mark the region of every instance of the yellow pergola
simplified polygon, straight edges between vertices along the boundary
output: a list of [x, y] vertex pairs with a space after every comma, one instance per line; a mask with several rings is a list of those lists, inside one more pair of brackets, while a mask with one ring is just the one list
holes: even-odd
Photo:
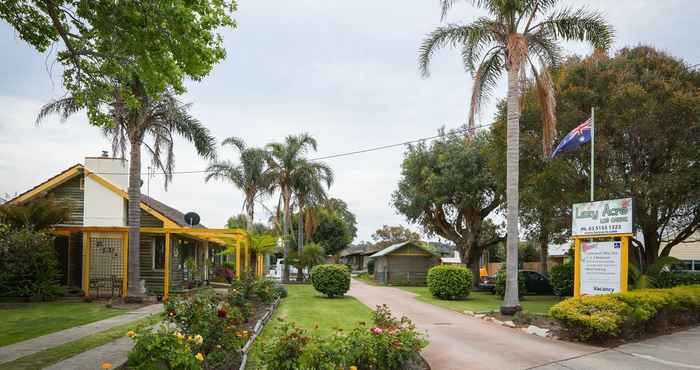
[[[176, 235], [182, 235], [209, 242], [213, 242], [223, 246], [235, 244], [236, 278], [240, 278], [241, 272], [241, 249], [243, 253], [243, 271], [249, 271], [249, 240], [248, 235], [245, 231], [238, 229], [217, 229], [174, 227], [141, 227], [140, 234], [164, 234], [165, 240], [165, 253], [163, 293], [165, 298], [169, 295], [170, 285], [171, 236]], [[90, 250], [91, 236], [96, 233], [120, 234], [122, 241], [122, 280], [122, 295], [126, 298], [128, 290], [128, 227], [105, 227], [59, 226], [54, 228], [54, 234], [68, 236], [72, 233], [83, 233], [82, 278], [85, 295], [89, 297]], [[263, 272], [262, 256], [258, 255], [256, 275], [261, 276]]]

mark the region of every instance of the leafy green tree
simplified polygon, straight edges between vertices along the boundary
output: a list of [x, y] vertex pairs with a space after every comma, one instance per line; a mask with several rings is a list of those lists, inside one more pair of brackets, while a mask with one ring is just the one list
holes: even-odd
[[372, 239], [376, 242], [384, 242], [395, 243], [407, 241], [420, 241], [420, 235], [416, 232], [402, 226], [392, 226], [384, 225], [375, 231], [372, 235]]
[[[489, 166], [485, 151], [490, 139], [486, 133], [478, 134], [466, 140], [462, 135], [451, 132], [429, 144], [421, 143], [409, 147], [402, 165], [402, 176], [397, 188], [392, 197], [394, 207], [411, 222], [420, 224], [426, 233], [438, 235], [455, 243], [461, 258], [471, 270], [473, 276], [479, 276], [479, 260], [487, 247], [502, 240], [497, 231], [497, 227], [486, 218], [503, 203], [503, 194]], [[478, 279], [474, 279], [473, 284], [478, 286]]]
[[351, 239], [355, 239], [357, 235], [357, 223], [356, 216], [349, 210], [346, 202], [340, 199], [336, 198], [328, 198], [323, 204], [324, 207], [332, 211], [341, 218], [346, 225], [351, 236]]
[[[306, 156], [310, 150], [317, 151], [317, 141], [308, 134], [286, 136], [285, 142], [267, 144], [267, 152], [268, 172], [272, 179], [272, 189], [279, 190], [283, 209], [283, 236], [285, 240], [284, 253], [285, 260], [289, 254], [292, 201], [298, 178], [312, 169], [323, 175], [328, 187], [332, 181], [332, 173], [328, 172], [330, 168], [322, 163], [309, 161]], [[282, 281], [289, 282], [289, 265], [285, 264]]]
[[[452, 24], [438, 28], [428, 35], [420, 48], [419, 67], [425, 77], [429, 74], [429, 64], [435, 51], [447, 47], [461, 48], [465, 69], [472, 73], [473, 83], [469, 114], [469, 129], [475, 130], [474, 118], [484, 100], [490, 96], [503, 73], [507, 73], [507, 172], [506, 187], [507, 209], [507, 258], [508, 272], [505, 299], [501, 309], [502, 313], [512, 314], [520, 309], [517, 284], [517, 247], [519, 236], [519, 139], [520, 93], [522, 76], [530, 69], [534, 76], [541, 101], [544, 126], [543, 145], [545, 153], [549, 154], [556, 125], [555, 100], [548, 67], [557, 65], [562, 57], [558, 40], [588, 41], [596, 50], [607, 50], [611, 44], [613, 32], [600, 13], [588, 11], [584, 8], [576, 9], [570, 8], [554, 9], [560, 0], [471, 0], [472, 4], [488, 13], [489, 17], [481, 17], [469, 24]], [[457, 0], [441, 0], [443, 19]]]
[[[141, 150], [142, 146], [146, 148], [154, 165], [163, 172], [166, 186], [171, 181], [175, 163], [173, 147], [174, 137], [179, 136], [193, 144], [198, 154], [204, 158], [213, 158], [215, 154], [215, 140], [204, 125], [188, 113], [189, 105], [181, 104], [169, 91], [156, 97], [143, 100], [141, 106], [130, 108], [120, 103], [118, 99], [101, 108], [105, 111], [112, 111], [114, 120], [112, 125], [103, 127], [103, 134], [111, 139], [114, 153], [124, 157], [128, 145], [130, 158], [128, 199], [129, 250], [128, 269], [128, 296], [137, 297], [143, 294], [139, 291], [140, 267], [139, 263], [140, 239], [140, 220], [141, 216], [140, 203], [141, 198], [140, 187]], [[60, 114], [63, 120], [79, 111], [78, 99], [74, 97], [67, 97], [49, 103], [42, 107], [37, 119], [37, 123], [51, 114]]]
[[316, 243], [322, 246], [327, 255], [335, 255], [348, 246], [354, 240], [351, 225], [347, 223], [345, 219], [337, 213], [327, 209], [321, 209], [318, 215], [318, 224], [311, 239]]
[[[241, 214], [229, 217], [226, 224], [226, 227], [232, 229], [247, 229], [249, 222], [248, 223], [249, 217], [245, 214]], [[252, 226], [252, 234], [267, 234], [276, 235], [277, 233], [276, 229], [265, 224], [256, 222]]]
[[229, 145], [237, 149], [240, 154], [240, 164], [235, 164], [228, 160], [216, 161], [208, 166], [205, 181], [216, 179], [227, 181], [231, 183], [244, 193], [244, 199], [243, 206], [246, 210], [247, 220], [245, 224], [245, 229], [249, 232], [253, 232], [255, 228], [254, 222], [255, 202], [262, 196], [269, 195], [271, 186], [272, 179], [266, 171], [266, 164], [267, 154], [264, 149], [247, 147], [243, 140], [236, 137], [229, 137], [222, 142], [222, 145]]
[[36, 200], [26, 204], [6, 204], [0, 205], [0, 224], [7, 225], [15, 229], [27, 228], [40, 231], [47, 229], [62, 223], [70, 218], [71, 208], [68, 203], [56, 201], [54, 197], [49, 197]]

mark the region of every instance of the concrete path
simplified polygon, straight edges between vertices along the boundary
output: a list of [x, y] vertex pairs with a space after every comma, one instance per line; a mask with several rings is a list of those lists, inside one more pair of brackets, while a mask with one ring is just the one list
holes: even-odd
[[96, 370], [101, 369], [101, 365], [106, 362], [110, 363], [113, 369], [125, 364], [128, 359], [128, 355], [134, 345], [132, 339], [125, 336], [116, 340], [84, 352], [43, 369], [46, 370], [63, 370], [67, 369], [76, 370]]
[[[6, 346], [0, 347], [0, 364], [15, 360], [22, 357], [26, 356], [79, 339], [83, 337], [140, 319], [163, 310], [163, 304], [156, 304], [143, 307], [122, 315], [56, 332]], [[81, 314], [77, 310], [76, 315]]]
[[674, 370], [700, 369], [700, 326], [689, 330], [661, 336], [635, 343], [622, 345], [602, 352], [591, 354], [576, 358], [557, 362], [536, 368], [538, 370], [584, 370], [605, 369], [628, 370], [655, 370], [659, 369]]
[[376, 305], [387, 304], [396, 316], [406, 315], [421, 329], [427, 332], [430, 345], [422, 352], [433, 370], [491, 370], [526, 369], [599, 352], [601, 348], [543, 338], [525, 333], [416, 300], [414, 294], [395, 288], [373, 286], [353, 279], [349, 294], [373, 309]]

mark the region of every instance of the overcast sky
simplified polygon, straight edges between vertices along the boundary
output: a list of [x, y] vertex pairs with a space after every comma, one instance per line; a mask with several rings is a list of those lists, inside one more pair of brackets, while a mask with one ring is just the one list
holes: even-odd
[[[438, 52], [430, 78], [422, 79], [416, 67], [417, 50], [423, 37], [440, 24], [438, 0], [277, 1], [265, 0], [240, 0], [235, 17], [239, 28], [223, 32], [228, 57], [202, 82], [189, 84], [189, 91], [181, 100], [193, 103], [192, 113], [209, 127], [218, 140], [237, 135], [254, 147], [281, 140], [287, 135], [308, 132], [319, 141], [318, 157], [432, 136], [440, 126], [455, 128], [464, 123], [471, 80], [464, 72], [457, 52]], [[110, 148], [109, 144], [81, 113], [62, 125], [53, 117], [37, 128], [33, 123], [40, 105], [63, 95], [60, 66], [52, 66], [52, 58], [29, 47], [4, 21], [0, 22], [0, 108], [0, 194], [22, 192], [74, 164]], [[700, 63], [700, 37], [696, 31], [700, 14], [700, 2], [689, 0], [623, 0], [571, 1], [567, 4], [585, 4], [604, 13], [616, 29], [615, 49], [642, 43], [653, 45], [693, 64]], [[390, 206], [390, 196], [399, 179], [404, 147], [327, 160], [337, 178], [329, 193], [346, 201], [358, 220], [358, 240], [368, 240], [373, 231], [384, 224], [407, 224]], [[202, 174], [178, 174], [166, 193], [158, 176], [151, 180], [149, 194], [181, 210], [198, 212], [207, 226], [222, 227], [229, 215], [241, 213], [242, 195], [228, 183], [204, 182]], [[176, 148], [176, 171], [201, 170], [208, 164], [197, 157], [189, 144], [179, 141]], [[454, 8], [448, 22], [467, 22], [480, 14], [465, 1]], [[568, 52], [585, 54], [591, 51], [581, 44], [566, 44]], [[493, 114], [495, 99], [481, 116], [481, 123], [488, 123]], [[233, 151], [222, 150], [220, 156], [235, 159]], [[260, 219], [270, 216], [259, 206], [257, 210]], [[499, 97], [506, 91], [501, 87]]]

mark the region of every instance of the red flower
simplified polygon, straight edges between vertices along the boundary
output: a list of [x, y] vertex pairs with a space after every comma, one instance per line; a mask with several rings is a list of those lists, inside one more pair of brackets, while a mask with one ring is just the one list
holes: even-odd
[[218, 317], [224, 319], [222, 318], [226, 318], [227, 314], [227, 311], [223, 308], [219, 308], [217, 312]]

